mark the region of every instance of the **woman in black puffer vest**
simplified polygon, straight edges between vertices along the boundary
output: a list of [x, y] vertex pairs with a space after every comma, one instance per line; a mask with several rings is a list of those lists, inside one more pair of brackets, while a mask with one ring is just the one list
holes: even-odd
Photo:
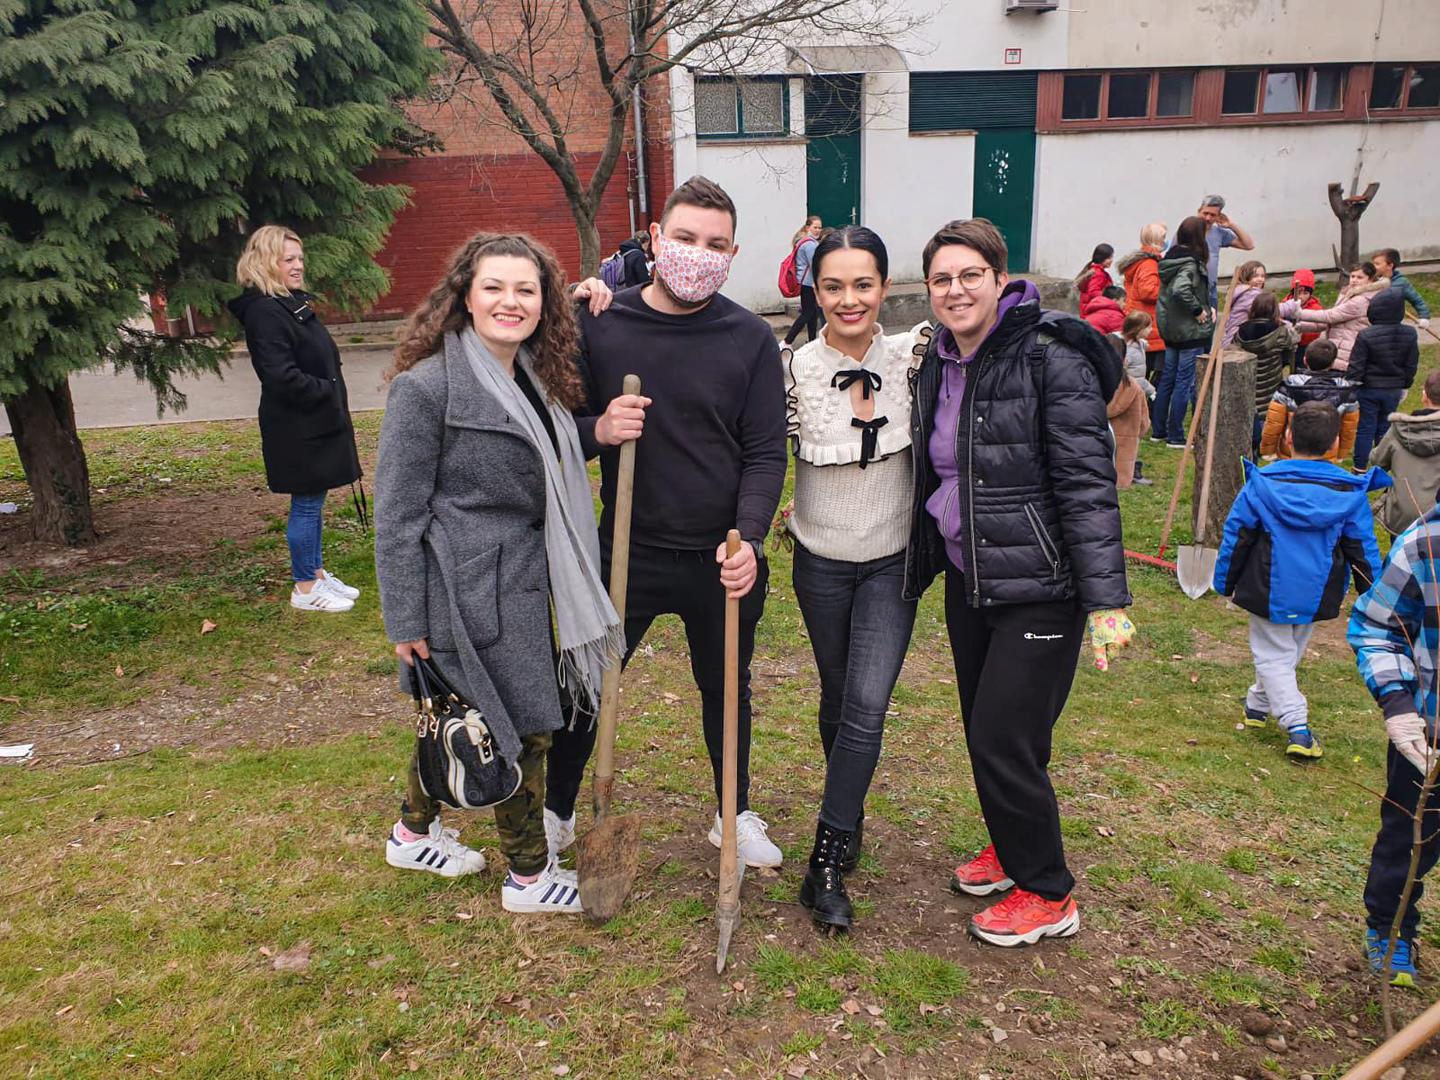
[[304, 256], [299, 236], [282, 226], [261, 226], [249, 239], [237, 265], [237, 280], [246, 290], [227, 305], [243, 326], [250, 357], [261, 385], [259, 424], [269, 490], [292, 496], [286, 531], [294, 583], [290, 606], [305, 611], [341, 612], [351, 610], [360, 592], [323, 569], [321, 538], [323, 507], [328, 490], [357, 482], [361, 472], [338, 348], [311, 307], [312, 296], [304, 291]]
[[[1008, 897], [971, 919], [970, 932], [993, 944], [1012, 945], [1075, 933], [1078, 923], [1055, 796], [1048, 774], [1052, 729], [1069, 693], [1087, 620], [1096, 640], [1127, 640], [1131, 629], [1122, 609], [1130, 605], [1106, 405], [1121, 382], [1121, 361], [1092, 328], [1074, 317], [1041, 310], [1034, 285], [1006, 278], [1006, 242], [990, 221], [972, 218], [944, 226], [925, 248], [923, 263], [933, 311], [940, 324], [915, 380], [911, 428], [915, 478], [912, 537], [907, 551], [905, 597], [916, 598], [943, 571], [946, 615], [966, 736], [979, 799], [992, 842], [977, 858], [957, 869], [950, 887], [975, 896], [1015, 888]], [[1097, 646], [1097, 664], [1104, 666], [1104, 647]]]

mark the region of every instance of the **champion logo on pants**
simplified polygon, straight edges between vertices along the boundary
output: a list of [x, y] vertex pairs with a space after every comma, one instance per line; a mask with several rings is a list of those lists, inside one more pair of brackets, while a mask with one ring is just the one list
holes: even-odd
[[1049, 641], [1064, 640], [1064, 634], [1037, 634], [1026, 631], [1023, 636], [1025, 640]]

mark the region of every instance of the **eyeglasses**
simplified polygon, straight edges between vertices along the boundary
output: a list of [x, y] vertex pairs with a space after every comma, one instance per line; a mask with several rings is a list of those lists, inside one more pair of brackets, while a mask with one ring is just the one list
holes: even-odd
[[994, 272], [994, 267], [969, 267], [960, 271], [958, 275], [936, 274], [927, 279], [927, 285], [931, 294], [939, 296], [949, 293], [957, 281], [966, 291], [973, 291], [979, 288], [985, 279], [986, 272]]

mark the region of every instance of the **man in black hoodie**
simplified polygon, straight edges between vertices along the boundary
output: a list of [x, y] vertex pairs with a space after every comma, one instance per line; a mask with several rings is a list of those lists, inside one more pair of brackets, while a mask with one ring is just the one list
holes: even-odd
[[1399, 405], [1416, 376], [1419, 357], [1418, 334], [1415, 328], [1404, 324], [1404, 295], [1399, 289], [1390, 288], [1376, 294], [1369, 303], [1369, 326], [1360, 331], [1352, 350], [1346, 377], [1358, 387], [1359, 417], [1354, 450], [1354, 468], [1361, 472], [1367, 467], [1370, 451], [1385, 435], [1389, 428], [1389, 416]]

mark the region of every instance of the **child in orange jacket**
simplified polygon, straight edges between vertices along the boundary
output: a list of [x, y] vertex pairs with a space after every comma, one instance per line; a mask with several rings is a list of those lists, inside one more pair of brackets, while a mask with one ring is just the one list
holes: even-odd
[[1287, 377], [1275, 393], [1268, 407], [1260, 444], [1260, 453], [1263, 458], [1290, 457], [1284, 434], [1297, 407], [1307, 401], [1325, 401], [1335, 406], [1340, 414], [1341, 430], [1336, 450], [1326, 459], [1336, 463], [1352, 455], [1359, 416], [1356, 386], [1331, 368], [1338, 353], [1335, 344], [1327, 339], [1322, 338], [1313, 342], [1307, 351], [1305, 362], [1310, 371], [1299, 371]]

